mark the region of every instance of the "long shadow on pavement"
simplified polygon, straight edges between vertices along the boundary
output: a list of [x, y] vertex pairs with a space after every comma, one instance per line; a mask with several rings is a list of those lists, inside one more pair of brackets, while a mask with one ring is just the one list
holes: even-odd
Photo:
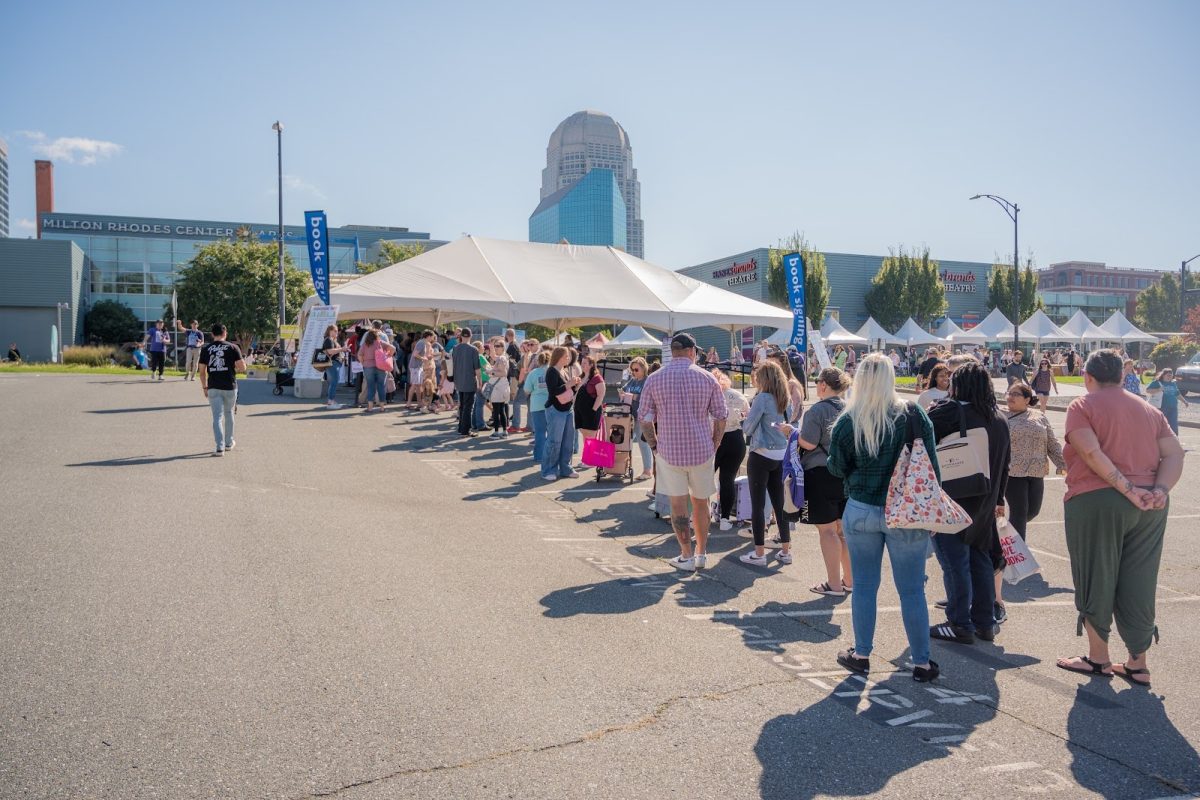
[[132, 408], [106, 409], [92, 409], [85, 412], [91, 414], [114, 414], [135, 413], [178, 410], [182, 409], [203, 408], [210, 408], [206, 402], [202, 404], [161, 406]]
[[1093, 680], [1076, 688], [1076, 701], [1068, 714], [1067, 729], [1072, 757], [1072, 773], [1079, 784], [1105, 798], [1122, 799], [1132, 797], [1130, 787], [1113, 780], [1112, 775], [1097, 767], [1097, 759], [1113, 761], [1162, 785], [1152, 796], [1189, 795], [1200, 792], [1200, 757], [1194, 747], [1170, 720], [1164, 702], [1165, 698], [1140, 687], [1130, 687], [1119, 693], [1113, 688], [1121, 678]]
[[66, 464], [67, 467], [105, 467], [136, 466], [212, 457], [212, 451], [206, 451], [201, 453], [185, 454], [171, 456], [157, 457], [144, 456], [108, 459], [97, 461]]

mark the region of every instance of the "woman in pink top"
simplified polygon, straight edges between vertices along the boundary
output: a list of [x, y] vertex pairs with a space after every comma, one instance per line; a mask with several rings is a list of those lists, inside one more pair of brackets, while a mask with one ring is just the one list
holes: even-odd
[[[1065, 526], [1081, 634], [1086, 628], [1089, 650], [1087, 655], [1057, 660], [1061, 669], [1104, 677], [1118, 676], [1140, 687], [1151, 684], [1145, 655], [1159, 633], [1155, 623], [1155, 596], [1171, 490], [1182, 474], [1183, 449], [1160, 411], [1122, 388], [1122, 359], [1115, 350], [1100, 350], [1090, 356], [1083, 369], [1087, 394], [1072, 402], [1067, 413], [1064, 456], [1066, 464]], [[1109, 653], [1109, 635], [1113, 620], [1131, 656], [1124, 664], [1112, 665]]]

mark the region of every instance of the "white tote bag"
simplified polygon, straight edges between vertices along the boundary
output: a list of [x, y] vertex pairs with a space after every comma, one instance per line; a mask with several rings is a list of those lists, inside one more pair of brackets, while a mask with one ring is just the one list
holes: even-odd
[[1006, 563], [1003, 573], [1004, 580], [1010, 584], [1015, 584], [1028, 577], [1041, 571], [1040, 566], [1024, 541], [1013, 526], [1006, 519], [998, 520], [999, 537]]

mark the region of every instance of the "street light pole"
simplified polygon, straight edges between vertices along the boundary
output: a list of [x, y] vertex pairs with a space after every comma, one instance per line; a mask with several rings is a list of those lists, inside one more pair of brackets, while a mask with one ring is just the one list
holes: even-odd
[[1200, 290], [1188, 290], [1186, 287], [1187, 267], [1193, 261], [1200, 258], [1200, 253], [1190, 259], [1181, 262], [1180, 275], [1180, 313], [1179, 330], [1183, 331], [1186, 321], [1186, 303], [1188, 294], [1192, 292], [1196, 292]]
[[284, 258], [284, 234], [283, 211], [282, 182], [282, 135], [283, 127], [280, 121], [276, 121], [271, 127], [277, 134], [277, 168], [278, 190], [278, 321], [278, 337], [282, 341], [282, 327], [286, 322], [285, 287]]
[[1003, 208], [1014, 224], [1013, 283], [1013, 351], [1016, 352], [1019, 346], [1020, 304], [1020, 281], [1018, 237], [1019, 231], [1018, 217], [1020, 209], [1018, 205], [998, 196], [987, 194], [978, 194], [968, 199], [973, 200], [983, 198], [991, 199]]

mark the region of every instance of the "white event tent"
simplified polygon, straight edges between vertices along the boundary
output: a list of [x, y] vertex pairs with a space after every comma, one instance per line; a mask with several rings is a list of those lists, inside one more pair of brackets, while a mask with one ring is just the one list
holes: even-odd
[[[766, 340], [769, 345], [774, 345], [783, 348], [787, 347], [791, 344], [792, 328], [791, 323], [777, 330], [770, 336]], [[819, 329], [814, 325], [811, 320], [807, 320], [807, 329], [810, 341], [810, 346], [812, 346], [812, 338], [814, 333], [819, 333]]]
[[1054, 323], [1041, 309], [1038, 309], [1019, 327], [1020, 339], [1035, 342], [1039, 351], [1042, 341], [1067, 342], [1072, 341], [1073, 337]]
[[1110, 339], [1111, 335], [1094, 324], [1082, 310], [1077, 310], [1075, 314], [1065, 323], [1060, 327], [1070, 336], [1072, 341], [1083, 343], [1101, 342]]
[[976, 326], [972, 329], [972, 333], [986, 337], [987, 342], [1012, 340], [1014, 324], [1004, 316], [1000, 309], [996, 308]]
[[831, 316], [826, 319], [820, 329], [821, 336], [826, 346], [832, 346], [840, 344], [863, 345], [869, 344], [869, 340], [862, 336], [852, 333], [843, 327], [838, 320]]
[[431, 325], [471, 318], [499, 319], [510, 324], [529, 322], [557, 329], [622, 321], [672, 331], [708, 325], [733, 330], [754, 325], [791, 328], [792, 313], [662, 268], [611, 247], [531, 243], [468, 236], [347, 283], [331, 292], [331, 303], [339, 306], [340, 319], [371, 317], [404, 320]]
[[1099, 328], [1107, 334], [1108, 340], [1119, 341], [1125, 343], [1139, 342], [1158, 343], [1158, 338], [1142, 331], [1135, 326], [1119, 311], [1115, 311]]
[[909, 347], [927, 344], [946, 344], [946, 339], [933, 335], [921, 327], [913, 318], [909, 317], [901, 328], [895, 332], [895, 337]]
[[947, 317], [935, 330], [935, 335], [945, 339], [955, 345], [968, 344], [984, 344], [988, 342], [988, 337], [976, 332], [978, 328], [974, 328], [969, 331], [963, 329]]
[[608, 342], [604, 349], [612, 351], [625, 351], [637, 349], [647, 349], [660, 348], [662, 344], [662, 339], [648, 332], [643, 327], [630, 325], [624, 328], [621, 332]]
[[901, 345], [905, 344], [904, 340], [898, 338], [893, 334], [888, 331], [870, 316], [865, 324], [857, 331], [857, 335], [869, 341], [873, 346], [887, 344], [897, 344]]

